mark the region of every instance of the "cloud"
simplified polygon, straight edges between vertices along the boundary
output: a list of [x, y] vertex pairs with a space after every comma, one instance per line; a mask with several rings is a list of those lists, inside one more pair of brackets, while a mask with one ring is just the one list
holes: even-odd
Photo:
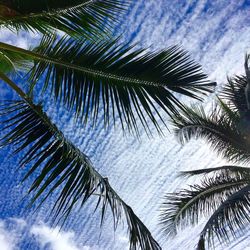
[[5, 223], [1, 220], [0, 221], [0, 244], [1, 250], [14, 250], [15, 244], [15, 238], [14, 238], [12, 233], [8, 231], [5, 227]]
[[22, 244], [30, 240], [32, 235], [37, 244], [36, 245], [41, 249], [60, 250], [101, 250], [97, 247], [91, 247], [78, 244], [74, 232], [66, 231], [60, 231], [58, 227], [52, 228], [42, 223], [31, 226], [22, 218], [8, 218], [5, 220], [0, 220], [0, 250], [16, 250], [20, 248], [19, 243]]
[[60, 231], [58, 227], [57, 227], [53, 229], [43, 224], [41, 225], [35, 225], [31, 227], [30, 231], [36, 238], [42, 247], [49, 246], [51, 250], [91, 250], [90, 247], [85, 246], [81, 247], [77, 246], [75, 237], [75, 234], [72, 232], [68, 232]]
[[16, 34], [5, 28], [1, 28], [0, 37], [0, 41], [3, 42], [16, 46], [26, 49], [27, 49], [32, 46], [32, 47], [36, 45], [40, 36], [38, 33], [33, 33], [31, 32], [29, 33], [21, 31], [17, 34]]

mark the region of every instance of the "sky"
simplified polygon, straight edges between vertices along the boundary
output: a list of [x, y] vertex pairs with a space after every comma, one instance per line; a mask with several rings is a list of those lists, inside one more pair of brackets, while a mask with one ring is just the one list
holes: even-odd
[[[159, 137], [156, 133], [151, 139], [142, 131], [140, 140], [129, 135], [125, 136], [119, 126], [105, 131], [101, 119], [93, 129], [89, 124], [85, 129], [75, 124], [73, 119], [61, 107], [57, 111], [54, 105], [48, 105], [47, 110], [51, 117], [69, 138], [84, 152], [89, 156], [97, 170], [104, 176], [108, 176], [110, 183], [120, 196], [132, 207], [135, 212], [150, 230], [163, 249], [174, 250], [184, 249], [189, 250], [194, 249], [200, 231], [205, 220], [196, 227], [183, 230], [174, 238], [168, 238], [160, 233], [158, 222], [160, 206], [164, 194], [185, 186], [185, 180], [177, 178], [178, 171], [185, 170], [219, 166], [226, 162], [214, 153], [204, 140], [193, 140], [185, 145], [181, 145], [171, 132], [165, 131], [165, 137]], [[243, 66], [245, 53], [250, 52], [250, 1], [228, 0], [200, 0], [194, 1], [172, 0], [137, 0], [132, 3], [129, 10], [116, 31], [122, 34], [122, 39], [136, 43], [142, 47], [147, 47], [151, 50], [160, 50], [176, 44], [188, 50], [193, 59], [200, 63], [210, 79], [218, 83], [216, 93], [220, 90], [227, 76], [243, 73]], [[111, 221], [111, 214], [107, 213], [103, 229], [99, 229], [100, 219], [98, 212], [93, 213], [93, 206], [90, 201], [83, 210], [74, 212], [66, 226], [60, 231], [58, 227], [53, 227], [50, 223], [48, 211], [53, 203], [53, 197], [37, 212], [25, 208], [26, 202], [22, 200], [29, 186], [29, 181], [20, 186], [20, 180], [23, 175], [22, 171], [17, 171], [18, 157], [11, 156], [11, 148], [0, 149], [0, 250], [30, 249], [39, 250], [128, 250], [128, 240], [125, 227], [120, 227], [114, 233]], [[36, 39], [36, 35], [27, 36], [22, 34], [17, 37], [5, 30], [0, 30], [0, 40], [26, 48], [30, 47]], [[248, 238], [250, 234], [248, 232], [237, 240], [226, 246], [216, 246], [216, 249], [248, 249]], [[12, 96], [8, 89], [1, 83], [0, 100]], [[212, 94], [204, 101], [205, 105], [210, 105], [216, 94]], [[191, 102], [184, 98], [185, 103]]]

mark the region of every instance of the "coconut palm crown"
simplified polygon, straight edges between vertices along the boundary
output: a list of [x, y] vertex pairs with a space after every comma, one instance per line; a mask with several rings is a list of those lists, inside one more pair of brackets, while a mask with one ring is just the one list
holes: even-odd
[[114, 22], [129, 4], [127, 0], [85, 0], [57, 1], [37, 0], [35, 7], [31, 0], [1, 0], [0, 5], [0, 28], [5, 28], [15, 32], [39, 32], [42, 36], [39, 45], [25, 49], [0, 41], [0, 79], [17, 94], [19, 99], [3, 102], [1, 108], [2, 130], [4, 134], [0, 142], [1, 146], [14, 145], [16, 154], [21, 154], [20, 166], [26, 166], [24, 180], [32, 176], [33, 182], [28, 192], [31, 196], [31, 204], [37, 201], [40, 207], [51, 194], [59, 193], [52, 209], [54, 222], [63, 224], [75, 207], [81, 207], [91, 198], [97, 198], [97, 206], [100, 210], [102, 221], [108, 208], [111, 209], [116, 227], [123, 217], [127, 223], [130, 245], [130, 249], [157, 250], [161, 248], [147, 228], [135, 214], [130, 206], [126, 204], [110, 185], [108, 179], [100, 174], [94, 167], [89, 158], [74, 145], [52, 122], [46, 113], [44, 100], [50, 95], [55, 103], [59, 103], [84, 125], [91, 120], [93, 126], [101, 115], [105, 129], [111, 123], [120, 123], [123, 130], [131, 131], [137, 135], [139, 134], [139, 122], [146, 133], [151, 133], [151, 126], [161, 133], [161, 123], [165, 125], [163, 114], [176, 115], [184, 106], [177, 96], [181, 95], [200, 100], [205, 95], [213, 91], [215, 83], [209, 81], [199, 65], [192, 60], [181, 48], [174, 46], [158, 52], [152, 52], [119, 42], [117, 38], [110, 38]]
[[37, 0], [34, 5], [34, 0], [0, 0], [0, 28], [4, 27], [16, 32], [17, 31], [24, 30], [34, 32], [39, 32], [43, 34], [49, 35], [59, 30], [71, 36], [84, 37], [91, 39], [97, 36], [102, 36], [111, 33], [113, 27], [118, 21], [120, 16], [127, 8], [129, 4], [129, 0], [124, 1], [120, 0], [63, 0], [59, 1], [55, 0]]
[[[230, 165], [213, 168], [182, 172], [181, 175], [188, 176], [195, 176], [204, 175], [196, 184], [192, 185], [187, 189], [183, 189], [175, 193], [167, 194], [164, 199], [160, 218], [163, 231], [168, 235], [177, 233], [177, 227], [182, 228], [185, 226], [197, 224], [201, 217], [209, 215], [207, 222], [200, 233], [200, 237], [197, 245], [197, 249], [202, 250], [207, 246], [212, 247], [216, 237], [221, 243], [228, 242], [233, 239], [237, 238], [244, 229], [246, 229], [250, 221], [250, 168]], [[249, 88], [250, 84], [249, 63], [249, 56], [246, 56], [245, 63], [245, 68], [246, 74], [227, 79], [228, 81], [220, 95], [215, 106], [209, 114], [204, 111], [203, 107], [186, 108], [184, 112], [179, 113], [173, 120], [176, 135], [182, 143], [186, 142], [192, 138], [204, 138], [218, 154], [233, 162], [249, 163], [250, 159], [250, 129]]]

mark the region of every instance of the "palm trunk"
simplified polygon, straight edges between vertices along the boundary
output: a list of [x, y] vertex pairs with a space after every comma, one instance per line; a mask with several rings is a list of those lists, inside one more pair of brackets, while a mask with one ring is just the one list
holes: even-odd
[[8, 18], [12, 18], [19, 15], [19, 13], [15, 10], [13, 9], [12, 5], [12, 1], [8, 0], [1, 0], [0, 3], [0, 17]]

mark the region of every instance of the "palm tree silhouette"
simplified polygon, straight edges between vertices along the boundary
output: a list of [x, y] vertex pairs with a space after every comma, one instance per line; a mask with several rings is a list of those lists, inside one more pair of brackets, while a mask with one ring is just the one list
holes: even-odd
[[[138, 120], [147, 132], [151, 132], [149, 122], [151, 122], [161, 134], [160, 119], [164, 125], [161, 111], [169, 115], [178, 114], [178, 110], [185, 107], [172, 92], [200, 100], [201, 96], [212, 91], [215, 84], [208, 81], [206, 75], [201, 70], [200, 66], [191, 60], [186, 52], [175, 46], [159, 52], [148, 52], [143, 49], [137, 49], [129, 44], [121, 44], [118, 39], [110, 39], [110, 33], [113, 23], [128, 4], [124, 1], [117, 0], [93, 1], [79, 0], [65, 1], [55, 1], [37, 0], [35, 6], [31, 0], [8, 0], [0, 2], [0, 26], [15, 31], [25, 30], [29, 32], [35, 31], [43, 34], [38, 47], [26, 49], [0, 42], [0, 79], [19, 95], [20, 100], [12, 101], [7, 101], [1, 105], [1, 116], [4, 121], [6, 134], [1, 140], [1, 146], [13, 144], [16, 148], [15, 153], [23, 152], [20, 166], [28, 166], [24, 181], [38, 171], [28, 193], [32, 193], [31, 205], [39, 199], [39, 207], [56, 189], [60, 190], [52, 210], [54, 215], [53, 221], [58, 222], [62, 225], [77, 205], [83, 206], [90, 197], [98, 197], [97, 207], [101, 207], [101, 217], [103, 221], [107, 206], [111, 209], [116, 226], [123, 216], [127, 222], [131, 249], [161, 249], [146, 227], [127, 204], [123, 201], [110, 185], [108, 179], [101, 176], [94, 168], [89, 158], [64, 136], [43, 110], [42, 103], [36, 103], [37, 99], [50, 92], [55, 101], [62, 104], [76, 117], [78, 122], [85, 124], [91, 120], [94, 126], [100, 112], [103, 116], [104, 127], [109, 125], [111, 119], [120, 121], [123, 129], [138, 134]], [[16, 85], [16, 72], [20, 72], [23, 76]], [[29, 90], [25, 92], [22, 88], [24, 83], [29, 84]], [[42, 91], [37, 89], [38, 82], [42, 87]]]
[[[167, 194], [164, 200], [161, 218], [162, 228], [167, 234], [176, 233], [176, 227], [185, 225], [196, 224], [203, 215], [211, 215], [201, 231], [197, 249], [205, 249], [205, 242], [209, 246], [213, 245], [216, 236], [221, 243], [227, 242], [232, 238], [237, 238], [240, 230], [243, 230], [250, 221], [249, 211], [250, 207], [250, 169], [246, 167], [234, 166], [223, 166], [221, 167], [197, 170], [184, 172], [180, 175], [191, 176], [203, 175], [202, 179], [188, 189], [184, 189], [172, 194]], [[249, 67], [249, 55], [247, 55], [245, 61], [245, 67], [246, 75], [236, 76], [229, 79], [218, 100], [216, 105], [208, 115], [202, 107], [187, 108], [172, 119], [175, 127], [175, 132], [181, 142], [185, 142], [193, 138], [204, 138], [218, 154], [230, 161], [237, 162], [248, 163], [250, 159], [250, 131], [249, 86], [250, 82]]]

